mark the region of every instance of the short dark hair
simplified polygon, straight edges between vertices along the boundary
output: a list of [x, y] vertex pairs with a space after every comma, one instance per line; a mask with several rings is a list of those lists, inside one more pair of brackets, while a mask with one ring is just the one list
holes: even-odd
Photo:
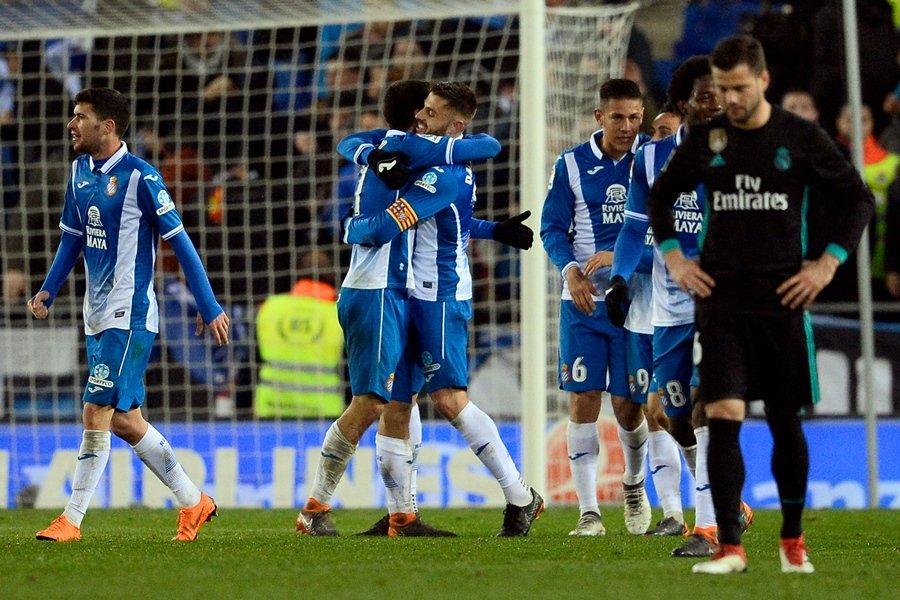
[[755, 75], [759, 75], [767, 68], [765, 56], [762, 45], [755, 37], [748, 35], [739, 35], [725, 39], [717, 44], [710, 56], [710, 62], [714, 67], [724, 71], [733, 69], [740, 64], [746, 64]]
[[672, 76], [667, 91], [667, 103], [674, 107], [676, 112], [680, 112], [678, 108], [679, 102], [688, 102], [693, 91], [695, 81], [701, 77], [711, 75], [711, 69], [708, 55], [694, 55], [687, 59], [677, 67]]
[[471, 121], [474, 117], [477, 107], [477, 99], [473, 90], [467, 85], [461, 82], [445, 81], [433, 83], [430, 89], [430, 93], [440, 97], [447, 101], [448, 106], [453, 110], [465, 117], [466, 122]]
[[601, 86], [599, 92], [600, 104], [601, 107], [610, 100], [615, 99], [642, 99], [642, 95], [639, 86], [633, 81], [627, 79], [616, 78], [605, 81]]
[[416, 122], [415, 114], [422, 108], [431, 88], [430, 82], [423, 80], [403, 80], [392, 83], [387, 89], [383, 98], [383, 116], [389, 126], [394, 129], [405, 131], [410, 131]]
[[113, 120], [116, 127], [116, 133], [121, 140], [130, 123], [131, 117], [130, 101], [122, 94], [113, 88], [88, 88], [77, 93], [74, 98], [75, 104], [82, 103], [91, 104], [94, 111], [100, 120]]
[[669, 101], [667, 100], [659, 107], [658, 114], [665, 113], [670, 113], [675, 114], [680, 116], [680, 111]]

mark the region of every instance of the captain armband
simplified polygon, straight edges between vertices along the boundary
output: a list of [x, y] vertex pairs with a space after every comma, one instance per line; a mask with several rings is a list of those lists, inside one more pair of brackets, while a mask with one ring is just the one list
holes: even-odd
[[400, 198], [388, 207], [386, 211], [397, 224], [401, 231], [406, 231], [418, 223], [418, 216], [410, 204], [402, 198]]

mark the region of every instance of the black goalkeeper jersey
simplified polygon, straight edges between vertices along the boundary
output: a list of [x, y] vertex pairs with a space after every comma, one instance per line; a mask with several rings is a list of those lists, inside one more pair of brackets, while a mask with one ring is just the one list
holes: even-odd
[[700, 267], [716, 281], [711, 297], [700, 302], [739, 312], [778, 312], [791, 310], [782, 306], [775, 288], [799, 271], [806, 250], [808, 189], [815, 185], [838, 200], [839, 208], [827, 217], [838, 226], [831, 227], [836, 253], [845, 255], [855, 249], [873, 211], [874, 199], [856, 171], [821, 128], [773, 105], [771, 117], [762, 128], [745, 131], [733, 126], [723, 114], [706, 123], [692, 124], [685, 140], [662, 171], [652, 188], [648, 204], [650, 221], [658, 243], [675, 238], [673, 206], [680, 192], [694, 189], [703, 181], [705, 188], [705, 216], [701, 241]]

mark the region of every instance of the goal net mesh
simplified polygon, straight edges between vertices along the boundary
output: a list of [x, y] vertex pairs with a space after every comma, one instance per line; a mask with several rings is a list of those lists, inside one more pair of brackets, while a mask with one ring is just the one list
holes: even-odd
[[[378, 108], [386, 83], [406, 78], [461, 80], [474, 88], [481, 104], [469, 132], [488, 132], [503, 143], [501, 155], [487, 163], [474, 165], [478, 187], [477, 217], [500, 220], [519, 212], [519, 47], [519, 2], [419, 0], [372, 1], [42, 0], [0, 4], [0, 167], [2, 171], [1, 265], [5, 296], [0, 312], [0, 476], [0, 507], [18, 505], [59, 506], [65, 502], [72, 455], [80, 443], [80, 397], [87, 374], [81, 319], [84, 273], [79, 260], [45, 322], [27, 316], [24, 301], [38, 289], [54, 257], [69, 161], [74, 158], [67, 130], [74, 92], [87, 87], [112, 86], [132, 98], [133, 121], [124, 138], [130, 150], [158, 166], [208, 271], [213, 287], [232, 320], [233, 342], [223, 350], [193, 336], [195, 307], [172, 251], [163, 242], [156, 268], [161, 330], [146, 378], [145, 416], [170, 438], [186, 468], [226, 505], [296, 506], [304, 501], [322, 434], [335, 415], [323, 412], [259, 417], [253, 403], [261, 366], [256, 319], [261, 305], [273, 295], [289, 293], [299, 278], [339, 285], [348, 263], [348, 249], [337, 241], [338, 220], [351, 201], [358, 169], [335, 155], [334, 144], [349, 132], [384, 126]], [[634, 5], [579, 10], [547, 9], [548, 158], [587, 137], [600, 80], [621, 74]], [[515, 457], [519, 454], [519, 285], [519, 254], [489, 240], [470, 243], [470, 263], [475, 283], [474, 316], [470, 331], [471, 398], [499, 421]], [[115, 444], [109, 473], [96, 497], [95, 506], [161, 505], [168, 500], [146, 477], [133, 488], [128, 447]], [[461, 493], [443, 444], [466, 445], [426, 426], [438, 483], [425, 485], [422, 499], [425, 504], [502, 503], [500, 492]], [[548, 362], [550, 417], [565, 416], [564, 398], [556, 390], [557, 302], [550, 301]], [[380, 503], [369, 467], [347, 474], [354, 491], [339, 495], [343, 506]], [[339, 364], [342, 392], [349, 399], [343, 362]], [[478, 459], [466, 458], [453, 467], [464, 471]], [[558, 273], [549, 273], [548, 288], [558, 289]], [[424, 402], [424, 418], [435, 416]], [[528, 222], [538, 230], [537, 214]]]

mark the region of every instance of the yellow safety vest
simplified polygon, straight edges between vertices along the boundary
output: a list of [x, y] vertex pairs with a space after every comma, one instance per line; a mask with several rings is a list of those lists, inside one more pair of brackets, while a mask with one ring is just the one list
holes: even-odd
[[254, 406], [256, 417], [338, 417], [344, 409], [344, 400], [339, 369], [343, 340], [335, 302], [288, 294], [278, 294], [268, 298], [257, 313], [256, 328], [260, 354], [263, 362], [255, 392]]
[[864, 165], [863, 178], [872, 191], [876, 201], [875, 214], [873, 247], [870, 267], [872, 277], [876, 279], [884, 279], [886, 275], [885, 262], [885, 239], [887, 227], [886, 217], [888, 200], [888, 190], [895, 178], [900, 164], [900, 156], [889, 152], [881, 160]]

